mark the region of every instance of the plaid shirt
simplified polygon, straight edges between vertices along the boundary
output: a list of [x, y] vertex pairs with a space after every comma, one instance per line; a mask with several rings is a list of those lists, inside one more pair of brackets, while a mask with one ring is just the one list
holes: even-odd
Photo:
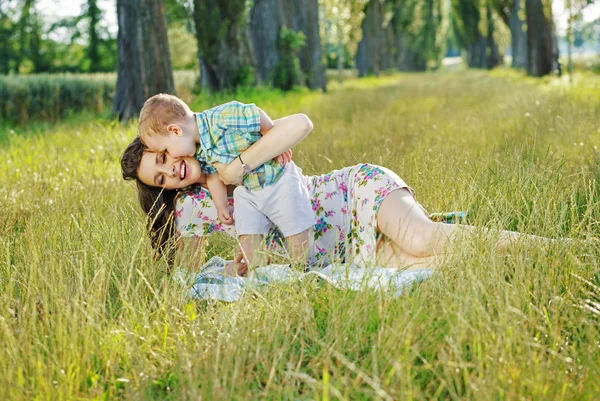
[[[218, 170], [209, 164], [217, 162], [229, 164], [240, 154], [261, 138], [260, 127], [260, 117], [258, 109], [254, 104], [243, 104], [235, 100], [215, 107], [200, 113], [195, 113], [200, 137], [200, 144], [195, 157], [200, 161], [202, 172], [206, 174], [215, 174]], [[270, 160], [244, 176], [243, 185], [250, 190], [259, 190], [276, 182], [284, 171], [280, 163]]]

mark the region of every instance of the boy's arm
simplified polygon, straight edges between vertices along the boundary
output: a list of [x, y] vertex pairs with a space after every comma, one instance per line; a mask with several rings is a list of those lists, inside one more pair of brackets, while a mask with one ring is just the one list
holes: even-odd
[[233, 219], [230, 213], [228, 208], [227, 189], [226, 185], [220, 180], [218, 174], [211, 174], [206, 177], [206, 184], [213, 200], [215, 206], [217, 210], [220, 221], [227, 225], [231, 225], [233, 223]]
[[[269, 133], [260, 139], [241, 154], [241, 158], [249, 169], [252, 170], [272, 159], [280, 155], [297, 144], [307, 136], [313, 128], [311, 120], [304, 114], [296, 114], [279, 119], [274, 122], [263, 111], [259, 109], [260, 119], [260, 129], [262, 134]], [[220, 163], [215, 163], [214, 166], [218, 169], [220, 179], [227, 184], [239, 184], [242, 180], [244, 175], [244, 171], [239, 157], [227, 165]]]

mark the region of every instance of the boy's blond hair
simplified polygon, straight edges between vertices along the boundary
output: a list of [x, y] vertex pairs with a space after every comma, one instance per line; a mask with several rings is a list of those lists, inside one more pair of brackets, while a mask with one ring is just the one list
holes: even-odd
[[187, 114], [193, 113], [186, 103], [177, 97], [169, 94], [162, 93], [153, 96], [146, 100], [140, 112], [138, 127], [138, 135], [141, 137], [145, 136], [164, 135], [168, 135], [167, 126], [174, 123], [182, 122]]

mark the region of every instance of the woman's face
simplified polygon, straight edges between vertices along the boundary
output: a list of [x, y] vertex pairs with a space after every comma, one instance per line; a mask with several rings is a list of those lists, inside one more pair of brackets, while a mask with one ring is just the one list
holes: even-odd
[[200, 169], [200, 163], [195, 158], [191, 157], [174, 158], [165, 152], [156, 153], [147, 151], [143, 154], [138, 171], [138, 176], [141, 181], [147, 185], [171, 190], [183, 188], [187, 186], [204, 182], [204, 175]]

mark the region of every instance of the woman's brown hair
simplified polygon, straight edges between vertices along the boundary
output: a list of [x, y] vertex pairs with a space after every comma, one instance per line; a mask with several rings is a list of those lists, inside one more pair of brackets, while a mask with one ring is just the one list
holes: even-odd
[[121, 158], [122, 175], [125, 180], [135, 180], [138, 192], [138, 199], [143, 210], [148, 217], [147, 228], [153, 248], [157, 251], [158, 256], [165, 256], [167, 260], [171, 264], [173, 255], [173, 248], [170, 244], [170, 240], [175, 237], [174, 211], [176, 198], [178, 193], [176, 190], [168, 190], [149, 186], [140, 181], [138, 171], [143, 154], [147, 149], [137, 136], [126, 148]]

